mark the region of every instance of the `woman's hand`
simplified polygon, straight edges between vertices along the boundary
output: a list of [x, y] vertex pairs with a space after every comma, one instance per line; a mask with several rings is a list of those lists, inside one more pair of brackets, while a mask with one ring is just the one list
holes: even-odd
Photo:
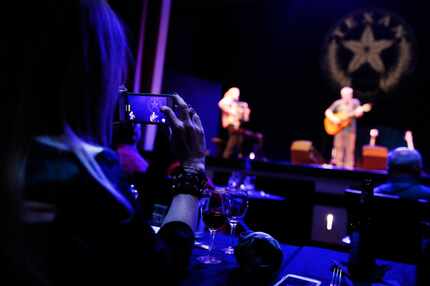
[[184, 165], [195, 168], [204, 169], [204, 160], [206, 152], [206, 144], [204, 130], [200, 119], [197, 113], [190, 107], [186, 103], [178, 94], [173, 94], [173, 98], [176, 106], [177, 114], [168, 106], [161, 107], [161, 109], [167, 116], [171, 124], [173, 134], [173, 138], [177, 154]]

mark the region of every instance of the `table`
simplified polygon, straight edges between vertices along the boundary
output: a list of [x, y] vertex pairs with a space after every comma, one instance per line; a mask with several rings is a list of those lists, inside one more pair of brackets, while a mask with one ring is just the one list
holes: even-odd
[[[287, 274], [297, 274], [322, 281], [322, 285], [330, 285], [331, 273], [331, 268], [333, 265], [333, 261], [344, 262], [348, 261], [348, 253], [329, 249], [311, 246], [298, 246], [283, 244], [281, 245], [284, 255], [284, 261], [278, 276], [278, 280], [283, 276]], [[215, 254], [223, 260], [222, 264], [214, 265], [203, 265], [195, 260], [198, 256], [207, 254], [207, 250], [198, 247], [194, 247], [189, 275], [181, 285], [215, 286], [216, 285], [250, 285], [249, 282], [245, 282], [238, 280], [237, 272], [238, 266], [233, 255], [225, 255], [221, 250], [228, 245], [229, 238], [226, 234], [218, 233], [215, 242]], [[386, 273], [384, 280], [392, 283], [384, 285], [394, 285], [411, 286], [415, 285], [415, 265], [401, 263], [383, 260], [377, 260], [377, 264], [389, 265], [390, 269]], [[200, 240], [203, 243], [209, 243], [209, 237], [205, 237]]]

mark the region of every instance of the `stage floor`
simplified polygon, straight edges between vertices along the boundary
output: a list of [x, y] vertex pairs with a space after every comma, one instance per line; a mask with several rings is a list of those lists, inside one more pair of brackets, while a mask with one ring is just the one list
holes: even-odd
[[[387, 177], [387, 172], [382, 170], [350, 169], [340, 168], [329, 165], [295, 165], [288, 162], [264, 161], [250, 161], [250, 165], [247, 169], [247, 162], [244, 160], [228, 160], [210, 157], [207, 160], [208, 171], [211, 176], [214, 176], [217, 183], [222, 185], [227, 183], [225, 176], [222, 178], [215, 175], [226, 174], [230, 174], [234, 171], [241, 171], [245, 174], [256, 176], [301, 180], [312, 180], [315, 184], [316, 193], [339, 195], [343, 195], [343, 191], [347, 188], [360, 189], [364, 180], [369, 179], [376, 185], [380, 184], [386, 181]], [[430, 185], [430, 176], [426, 175], [422, 177], [423, 183]]]

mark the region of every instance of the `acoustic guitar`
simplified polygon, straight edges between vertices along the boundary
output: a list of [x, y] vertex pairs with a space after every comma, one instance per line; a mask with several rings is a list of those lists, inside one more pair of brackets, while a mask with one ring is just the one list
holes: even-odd
[[[335, 135], [351, 124], [354, 117], [355, 109], [353, 112], [349, 113], [341, 112], [337, 112], [333, 114], [341, 121], [339, 123], [335, 123], [329, 119], [330, 118], [325, 117], [324, 122], [324, 127], [327, 134], [331, 135]], [[371, 104], [365, 104], [359, 107], [360, 108], [362, 108], [363, 112], [367, 112], [371, 111], [372, 107]]]

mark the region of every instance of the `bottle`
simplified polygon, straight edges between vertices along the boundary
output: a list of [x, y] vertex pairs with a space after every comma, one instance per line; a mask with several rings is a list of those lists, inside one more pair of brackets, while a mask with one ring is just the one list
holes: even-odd
[[355, 230], [353, 230], [351, 237], [351, 251], [348, 264], [349, 271], [352, 278], [358, 281], [368, 281], [375, 277], [376, 264], [375, 263], [375, 256], [373, 252], [372, 241], [372, 224], [373, 192], [373, 181], [367, 178], [364, 182], [361, 192], [358, 211], [358, 223]]

